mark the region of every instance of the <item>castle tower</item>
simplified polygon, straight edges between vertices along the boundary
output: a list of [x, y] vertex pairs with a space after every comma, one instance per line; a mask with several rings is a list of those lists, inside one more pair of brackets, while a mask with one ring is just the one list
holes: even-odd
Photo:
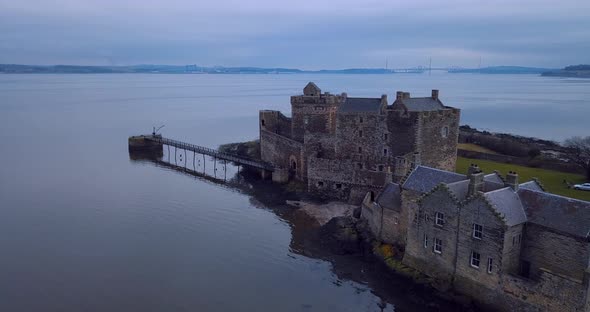
[[291, 96], [292, 116], [292, 138], [297, 141], [303, 142], [305, 133], [324, 134], [333, 134], [335, 130], [336, 118], [336, 114], [338, 106], [346, 95], [333, 95], [327, 92], [322, 94], [320, 89], [314, 82], [310, 82], [303, 88], [303, 95]]

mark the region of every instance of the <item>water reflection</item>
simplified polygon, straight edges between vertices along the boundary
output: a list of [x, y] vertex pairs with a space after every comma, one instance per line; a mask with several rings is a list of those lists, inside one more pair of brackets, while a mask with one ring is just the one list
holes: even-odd
[[[394, 274], [370, 254], [344, 255], [339, 255], [331, 253], [321, 245], [319, 226], [315, 220], [300, 210], [285, 204], [286, 199], [299, 199], [297, 194], [288, 191], [270, 182], [261, 180], [257, 171], [246, 168], [240, 171], [236, 170], [230, 178], [226, 179], [213, 176], [194, 167], [190, 168], [183, 164], [171, 163], [166, 153], [142, 152], [130, 152], [129, 157], [132, 162], [150, 164], [160, 168], [192, 177], [202, 182], [213, 184], [219, 187], [230, 189], [250, 196], [250, 203], [257, 208], [267, 210], [272, 212], [289, 225], [291, 232], [291, 237], [289, 249], [292, 258], [299, 256], [331, 262], [331, 271], [337, 278], [332, 281], [333, 285], [340, 286], [350, 281], [354, 282], [353, 288], [357, 294], [370, 293], [376, 297], [373, 307], [367, 307], [366, 311], [464, 311], [464, 307], [438, 297], [438, 293], [427, 287], [415, 284], [410, 280]], [[313, 306], [302, 304], [301, 310], [313, 310]]]

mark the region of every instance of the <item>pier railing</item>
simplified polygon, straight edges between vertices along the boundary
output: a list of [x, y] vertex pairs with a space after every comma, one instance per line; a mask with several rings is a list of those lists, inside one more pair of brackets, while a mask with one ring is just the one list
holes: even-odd
[[158, 136], [145, 136], [144, 139], [157, 143], [163, 144], [193, 152], [214, 157], [214, 158], [228, 161], [243, 165], [266, 170], [273, 171], [274, 167], [270, 164], [266, 162], [245, 157], [229, 153], [221, 152], [217, 150], [184, 142], [179, 141]]

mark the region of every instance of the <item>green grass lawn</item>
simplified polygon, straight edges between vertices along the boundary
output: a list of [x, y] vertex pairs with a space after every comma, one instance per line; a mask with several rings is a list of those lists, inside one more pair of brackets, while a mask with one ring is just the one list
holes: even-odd
[[484, 160], [464, 158], [459, 156], [457, 159], [456, 172], [466, 174], [469, 165], [473, 163], [478, 165], [485, 173], [490, 173], [497, 169], [503, 177], [509, 171], [516, 171], [519, 175], [520, 182], [530, 181], [534, 177], [538, 178], [540, 182], [544, 185], [546, 191], [565, 196], [590, 201], [590, 191], [580, 191], [568, 188], [563, 182], [564, 179], [573, 184], [585, 183], [585, 179], [583, 175], [568, 173], [536, 168], [527, 167]]
[[500, 154], [492, 150], [482, 146], [470, 143], [459, 143], [458, 145], [458, 149], [483, 153], [492, 154]]

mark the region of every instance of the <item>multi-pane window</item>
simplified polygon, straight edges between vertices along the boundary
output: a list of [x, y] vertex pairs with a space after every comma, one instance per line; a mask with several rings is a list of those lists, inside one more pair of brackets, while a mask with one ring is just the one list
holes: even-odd
[[479, 224], [474, 223], [473, 226], [473, 237], [477, 239], [482, 239], [483, 235], [483, 226]]
[[471, 259], [470, 263], [472, 267], [479, 268], [480, 263], [480, 259], [481, 257], [479, 253], [472, 251], [471, 254]]
[[493, 260], [492, 258], [488, 258], [487, 267], [487, 273], [492, 273], [493, 265]]
[[424, 235], [423, 242], [424, 248], [427, 248], [428, 246], [428, 237], [425, 233]]
[[440, 212], [436, 212], [435, 217], [435, 224], [439, 226], [443, 226], [445, 221], [444, 218], [444, 214]]
[[442, 253], [442, 240], [435, 238], [434, 241], [434, 245], [433, 249], [435, 253]]

